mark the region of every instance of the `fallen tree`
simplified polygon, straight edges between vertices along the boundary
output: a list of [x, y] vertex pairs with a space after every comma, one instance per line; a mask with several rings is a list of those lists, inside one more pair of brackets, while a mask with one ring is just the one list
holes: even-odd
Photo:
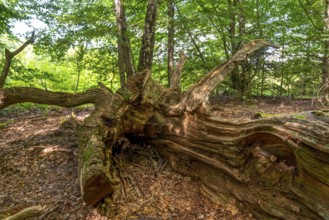
[[79, 174], [82, 196], [85, 204], [94, 205], [107, 196], [113, 194], [117, 180], [111, 159], [113, 147], [120, 148], [120, 139], [124, 137], [130, 138], [137, 137], [152, 145], [168, 160], [172, 168], [181, 173], [196, 178], [201, 182], [203, 192], [219, 203], [249, 207], [256, 216], [283, 219], [329, 219], [329, 110], [306, 112], [289, 116], [250, 120], [226, 120], [209, 116], [210, 107], [208, 97], [212, 90], [225, 79], [239, 62], [243, 61], [249, 54], [264, 47], [272, 45], [262, 40], [254, 40], [245, 46], [230, 59], [212, 70], [184, 93], [174, 86], [168, 89], [151, 79], [151, 71], [145, 70], [133, 76], [114, 94], [102, 84], [97, 88], [81, 93], [71, 94], [46, 91], [34, 88], [17, 87], [0, 89], [0, 109], [20, 102], [29, 102], [70, 107], [91, 103], [95, 105], [95, 110], [84, 122], [79, 131]]

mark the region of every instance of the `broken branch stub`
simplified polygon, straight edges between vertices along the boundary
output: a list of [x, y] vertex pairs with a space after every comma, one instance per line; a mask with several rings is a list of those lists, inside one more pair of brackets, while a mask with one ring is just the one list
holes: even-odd
[[176, 90], [180, 90], [181, 73], [182, 71], [187, 58], [183, 51], [180, 51], [179, 56], [179, 60], [175, 67], [175, 69], [171, 78], [171, 84], [170, 89]]
[[258, 39], [260, 40], [254, 40], [247, 44], [240, 50], [235, 54], [234, 54], [232, 58], [228, 60], [224, 63], [216, 67], [206, 74], [206, 76], [204, 77], [190, 88], [190, 89], [185, 92], [182, 102], [182, 104], [186, 106], [187, 111], [191, 112], [197, 109], [203, 102], [207, 102], [208, 98], [210, 94], [215, 88], [217, 86], [226, 78], [237, 65], [238, 63], [242, 61], [250, 54], [256, 51], [265, 47], [276, 47], [276, 46], [268, 42]]

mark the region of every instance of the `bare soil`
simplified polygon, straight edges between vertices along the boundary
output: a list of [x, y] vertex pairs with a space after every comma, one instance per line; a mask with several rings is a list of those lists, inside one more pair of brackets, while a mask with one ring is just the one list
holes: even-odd
[[[77, 134], [80, 122], [90, 114], [91, 110], [75, 110], [76, 117], [72, 117], [72, 110], [54, 109], [56, 110], [16, 112], [0, 112], [0, 219], [13, 214], [27, 207], [38, 205], [43, 207], [43, 214], [33, 219], [85, 219], [89, 220], [112, 219], [182, 219], [187, 220], [200, 219], [254, 219], [248, 210], [240, 210], [233, 205], [221, 206], [216, 204], [201, 193], [199, 184], [196, 180], [182, 176], [171, 170], [157, 153], [149, 146], [131, 146], [128, 154], [118, 154], [115, 160], [118, 168], [118, 183], [116, 193], [112, 198], [107, 198], [96, 207], [88, 207], [84, 205], [81, 196], [77, 171], [77, 153], [78, 149]], [[302, 103], [280, 104], [270, 104], [263, 101], [246, 105], [238, 105], [234, 102], [215, 106], [214, 115], [225, 118], [251, 118], [256, 112], [281, 113], [293, 113], [314, 108]]]

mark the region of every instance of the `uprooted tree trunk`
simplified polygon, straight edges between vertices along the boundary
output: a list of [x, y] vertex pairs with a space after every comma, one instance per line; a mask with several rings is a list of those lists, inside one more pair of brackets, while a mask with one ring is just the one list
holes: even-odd
[[137, 136], [143, 138], [167, 158], [172, 168], [185, 175], [194, 177], [201, 182], [203, 192], [219, 203], [224, 204], [232, 203], [248, 207], [255, 215], [267, 218], [272, 217], [280, 219], [329, 219], [329, 112], [324, 111], [308, 112], [284, 117], [252, 120], [226, 120], [209, 116], [209, 107], [207, 100], [210, 93], [247, 55], [261, 48], [271, 45], [261, 40], [255, 40], [245, 46], [228, 61], [212, 70], [202, 79], [183, 94], [176, 90], [167, 89], [150, 78], [150, 71], [145, 70], [131, 78], [125, 85], [114, 94], [101, 83], [99, 88], [76, 94], [57, 93], [31, 88], [10, 88], [0, 90], [0, 108], [21, 102], [32, 102], [70, 107], [92, 102], [95, 106], [95, 110], [85, 121], [79, 132], [79, 176], [83, 200], [89, 205], [94, 205], [103, 198], [110, 195], [114, 192], [117, 179], [112, 167], [111, 157], [113, 147], [117, 145], [120, 138], [126, 136]]

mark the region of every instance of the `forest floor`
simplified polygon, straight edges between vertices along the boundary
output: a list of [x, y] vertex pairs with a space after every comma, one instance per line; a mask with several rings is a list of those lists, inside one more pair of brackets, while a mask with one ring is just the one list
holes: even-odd
[[[107, 199], [96, 207], [86, 207], [81, 200], [77, 170], [77, 153], [78, 149], [77, 130], [80, 123], [90, 114], [91, 110], [74, 110], [77, 117], [72, 117], [72, 110], [63, 109], [43, 110], [37, 110], [22, 112], [0, 111], [0, 219], [6, 216], [11, 215], [27, 207], [41, 205], [44, 209], [43, 214], [36, 219], [78, 219], [96, 220], [107, 219], [150, 219], [182, 219], [186, 220], [201, 219], [213, 220], [222, 219], [255, 219], [247, 210], [240, 210], [233, 205], [225, 206], [217, 205], [201, 193], [197, 181], [189, 177], [182, 176], [171, 170], [150, 146], [143, 149], [135, 147], [134, 154], [128, 158], [118, 157], [117, 160], [121, 167], [120, 174], [122, 183], [118, 185], [119, 189], [117, 194], [111, 200]], [[309, 100], [305, 100], [285, 102], [265, 101], [259, 100], [247, 105], [239, 105], [235, 103], [215, 104], [213, 115], [224, 118], [236, 118], [251, 119], [256, 112], [264, 112], [274, 114], [288, 114], [317, 108], [311, 105]]]

